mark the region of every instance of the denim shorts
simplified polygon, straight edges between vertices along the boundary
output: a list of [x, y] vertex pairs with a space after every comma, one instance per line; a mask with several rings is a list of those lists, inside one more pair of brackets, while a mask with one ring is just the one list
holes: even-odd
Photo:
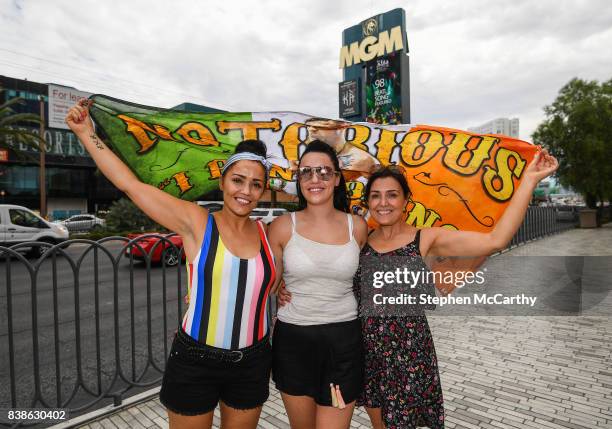
[[237, 409], [252, 409], [263, 405], [269, 395], [269, 381], [272, 362], [272, 350], [268, 337], [249, 347], [233, 351], [213, 347], [200, 343], [179, 328], [172, 345], [163, 378], [160, 394], [160, 402], [169, 410], [182, 415], [197, 415], [207, 413], [215, 409], [220, 400], [229, 407]]

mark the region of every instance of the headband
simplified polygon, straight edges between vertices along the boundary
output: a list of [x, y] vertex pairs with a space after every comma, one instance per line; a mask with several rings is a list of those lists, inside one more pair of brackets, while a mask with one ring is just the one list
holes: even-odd
[[241, 152], [232, 155], [228, 158], [223, 167], [221, 174], [223, 175], [230, 166], [236, 162], [243, 160], [248, 160], [260, 162], [264, 167], [266, 171], [266, 175], [268, 173], [272, 165], [267, 159], [259, 155], [255, 154], [251, 152]]

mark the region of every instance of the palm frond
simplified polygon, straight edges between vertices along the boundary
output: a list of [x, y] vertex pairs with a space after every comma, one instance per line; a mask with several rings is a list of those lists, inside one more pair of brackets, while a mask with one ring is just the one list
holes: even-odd
[[[24, 123], [29, 123], [40, 124], [41, 120], [38, 115], [30, 113], [14, 113], [12, 106], [25, 102], [20, 96], [9, 100], [0, 105], [0, 148], [11, 149], [20, 159], [25, 151], [21, 151], [14, 146], [9, 144], [9, 137], [13, 142], [25, 144], [35, 150], [40, 150], [41, 144], [45, 145], [45, 140], [37, 134], [31, 131], [11, 127], [11, 125], [16, 125]], [[0, 94], [5, 90], [0, 86]]]
[[0, 116], [0, 126], [5, 126], [22, 122], [32, 123], [39, 124], [41, 123], [41, 119], [38, 115], [29, 113], [20, 113], [8, 115], [4, 117]]
[[[13, 112], [12, 111], [11, 105], [12, 106], [16, 104], [24, 104], [25, 102], [22, 97], [17, 97], [11, 99], [0, 105], [0, 115], [4, 113], [5, 110], [9, 112]], [[1, 89], [0, 92], [2, 92]]]

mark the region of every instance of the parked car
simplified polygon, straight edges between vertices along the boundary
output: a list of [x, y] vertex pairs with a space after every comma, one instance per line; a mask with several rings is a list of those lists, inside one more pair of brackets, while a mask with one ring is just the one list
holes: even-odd
[[[67, 240], [69, 236], [68, 230], [64, 225], [56, 224], [47, 221], [36, 214], [26, 207], [6, 204], [0, 204], [0, 245], [7, 247], [17, 244], [27, 242], [41, 241], [52, 244], [56, 244]], [[29, 256], [39, 257], [46, 249], [42, 246], [30, 246]]]
[[[181, 254], [181, 263], [186, 260], [184, 251], [181, 252], [183, 245], [182, 237], [175, 234], [171, 234], [159, 233], [158, 235], [165, 237], [176, 246], [176, 248], [165, 241], [157, 245], [153, 251], [152, 250], [156, 243], [163, 240], [157, 237], [144, 237], [135, 242], [139, 244], [143, 249], [144, 253], [135, 245], [129, 247], [125, 249], [125, 257], [132, 255], [134, 259], [144, 261], [146, 256], [151, 257], [151, 263], [162, 263], [162, 251], [164, 248], [168, 249], [163, 253], [163, 260], [166, 266], [176, 266], [179, 262], [179, 254]], [[157, 233], [147, 233], [143, 234], [128, 234], [127, 238], [131, 240], [138, 237]]]
[[250, 218], [254, 220], [261, 220], [267, 224], [273, 221], [277, 217], [287, 213], [287, 210], [283, 208], [256, 208], [250, 213]]
[[67, 227], [70, 232], [80, 232], [97, 231], [101, 229], [105, 226], [105, 221], [91, 214], [78, 214], [70, 217], [64, 220], [53, 222], [55, 223], [63, 225]]
[[[250, 215], [250, 218], [254, 220], [261, 220], [265, 223], [270, 223], [277, 217], [287, 213], [287, 210], [283, 208], [267, 208], [259, 207], [254, 209]], [[221, 210], [223, 207], [223, 201], [197, 201], [197, 204], [208, 209], [212, 213]]]
[[578, 208], [574, 206], [558, 206], [555, 208], [557, 221], [563, 222], [564, 221], [569, 221], [574, 222], [578, 221], [579, 214], [578, 213]]
[[[179, 262], [179, 252], [181, 255], [181, 263], [186, 260], [184, 251], [181, 252], [183, 245], [182, 239], [179, 235], [161, 233], [159, 235], [165, 237], [177, 247], [175, 248], [168, 243], [158, 244], [151, 254], [151, 250], [160, 239], [152, 236], [139, 239], [138, 244], [143, 248], [144, 253], [138, 248], [134, 246], [125, 250], [125, 257], [130, 257], [130, 253], [135, 259], [145, 261], [145, 255], [150, 255], [151, 263], [162, 263], [162, 248], [167, 248], [163, 256], [166, 266], [176, 266]], [[287, 213], [287, 210], [282, 208], [256, 208], [250, 215], [251, 219], [257, 220], [261, 220], [266, 223], [270, 222], [276, 217]], [[198, 204], [207, 208], [212, 212], [220, 210], [223, 206], [223, 202], [198, 202]], [[137, 237], [156, 233], [148, 233], [144, 234], [128, 234], [127, 238], [131, 240]]]

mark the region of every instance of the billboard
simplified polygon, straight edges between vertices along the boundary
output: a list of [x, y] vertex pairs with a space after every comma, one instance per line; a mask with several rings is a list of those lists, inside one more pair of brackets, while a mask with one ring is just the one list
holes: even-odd
[[401, 76], [399, 73], [400, 63], [400, 56], [395, 53], [391, 53], [368, 62], [366, 66], [366, 83], [365, 87], [366, 101], [366, 121], [379, 124], [402, 124]]
[[409, 77], [408, 42], [406, 34], [405, 11], [399, 8], [369, 18], [344, 30], [339, 65], [343, 73], [343, 81], [341, 86], [347, 82], [356, 81], [361, 83], [358, 87], [360, 109], [343, 109], [344, 93], [340, 93], [340, 118], [356, 122], [372, 122], [382, 124], [405, 124], [410, 123]]
[[79, 91], [73, 88], [49, 84], [48, 87], [48, 128], [56, 128], [68, 130], [69, 128], [65, 123], [65, 118], [70, 108], [81, 98], [87, 98], [92, 94], [83, 91]]
[[357, 79], [341, 82], [339, 85], [340, 113], [340, 117], [352, 116], [360, 114], [360, 87], [358, 78]]

